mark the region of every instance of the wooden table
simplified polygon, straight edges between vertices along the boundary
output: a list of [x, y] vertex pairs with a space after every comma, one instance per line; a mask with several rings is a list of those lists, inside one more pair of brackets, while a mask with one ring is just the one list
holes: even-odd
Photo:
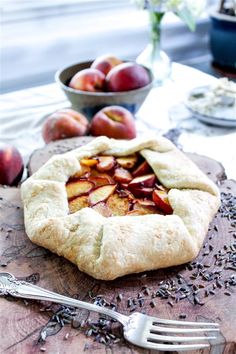
[[[171, 268], [127, 276], [108, 282], [96, 280], [79, 271], [75, 266], [68, 261], [34, 245], [27, 237], [24, 230], [22, 205], [18, 188], [0, 188], [0, 263], [2, 272], [11, 272], [16, 276], [62, 294], [90, 302], [98, 301], [103, 304], [106, 299], [108, 307], [114, 306], [123, 314], [129, 314], [133, 311], [141, 311], [151, 315], [173, 319], [182, 319], [197, 321], [219, 321], [221, 331], [216, 341], [211, 343], [211, 353], [235, 353], [236, 343], [236, 269], [235, 264], [236, 236], [236, 217], [232, 206], [236, 201], [236, 183], [226, 179], [223, 167], [214, 160], [196, 155], [189, 155], [212, 180], [218, 183], [222, 193], [223, 203], [222, 207], [210, 226], [204, 245], [197, 259], [190, 264]], [[108, 322], [106, 330], [99, 330], [98, 315], [82, 310], [63, 309], [59, 306], [37, 301], [27, 301], [9, 297], [0, 298], [0, 331], [2, 335], [0, 343], [0, 352], [23, 354], [44, 352], [52, 354], [59, 353], [119, 354], [150, 353], [150, 351], [131, 345], [123, 340], [121, 328], [118, 323]], [[71, 139], [51, 144], [34, 154], [31, 159], [28, 171], [33, 172], [54, 153], [61, 153], [80, 144], [81, 140]], [[208, 349], [200, 353], [210, 353]], [[94, 328], [90, 322], [95, 322]]]

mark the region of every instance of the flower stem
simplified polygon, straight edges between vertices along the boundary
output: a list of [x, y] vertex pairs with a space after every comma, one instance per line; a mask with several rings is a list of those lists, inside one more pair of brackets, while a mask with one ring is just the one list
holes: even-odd
[[150, 17], [151, 29], [151, 39], [152, 47], [151, 60], [152, 64], [160, 57], [161, 43], [160, 45], [161, 37], [161, 22], [163, 17], [165, 13], [161, 12], [157, 12], [151, 11], [149, 13]]
[[154, 12], [150, 11], [149, 13], [151, 26], [151, 38], [152, 42], [160, 42], [161, 30], [161, 24], [162, 18], [163, 18], [165, 13], [161, 12]]

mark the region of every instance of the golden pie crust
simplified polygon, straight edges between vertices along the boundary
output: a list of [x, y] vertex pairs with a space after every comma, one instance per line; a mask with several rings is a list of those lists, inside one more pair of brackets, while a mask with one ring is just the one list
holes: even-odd
[[[124, 275], [177, 265], [193, 260], [197, 255], [201, 247], [209, 225], [220, 204], [219, 190], [213, 182], [187, 157], [168, 140], [162, 137], [150, 139], [144, 138], [138, 138], [128, 141], [111, 139], [104, 137], [99, 137], [86, 145], [61, 155], [55, 155], [43, 166], [22, 184], [21, 193], [24, 209], [24, 215], [26, 232], [31, 241], [52, 251], [76, 264], [80, 270], [98, 279], [111, 280]], [[140, 216], [122, 216], [104, 217], [95, 210], [88, 207], [69, 215], [68, 199], [65, 185], [69, 178], [81, 170], [80, 159], [89, 158], [100, 154], [116, 156], [128, 156], [138, 151], [146, 160], [152, 168], [159, 181], [169, 190], [168, 194], [169, 202], [173, 210], [173, 215], [166, 215], [152, 214]]]

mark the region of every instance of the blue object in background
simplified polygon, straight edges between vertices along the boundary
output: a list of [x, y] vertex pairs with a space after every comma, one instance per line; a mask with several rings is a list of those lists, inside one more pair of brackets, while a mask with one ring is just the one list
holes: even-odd
[[213, 12], [210, 17], [211, 18], [210, 39], [210, 45], [213, 57], [214, 62], [219, 65], [225, 67], [231, 68], [236, 70], [236, 17], [217, 13], [213, 14]]

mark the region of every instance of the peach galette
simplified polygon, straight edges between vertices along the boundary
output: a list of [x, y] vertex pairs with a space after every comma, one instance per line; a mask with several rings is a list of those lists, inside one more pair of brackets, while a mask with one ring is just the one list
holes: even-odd
[[66, 185], [67, 196], [69, 201], [69, 211], [73, 213], [86, 207], [92, 208], [105, 217], [131, 215], [162, 214], [172, 214], [172, 209], [168, 200], [168, 190], [160, 183], [151, 167], [140, 154], [136, 153], [131, 155], [123, 157], [116, 157], [108, 155], [98, 155], [94, 157], [81, 159], [80, 162], [82, 169], [82, 173], [76, 174], [70, 178]]
[[191, 260], [198, 254], [210, 223], [219, 206], [219, 192], [214, 183], [186, 156], [181, 152], [168, 140], [162, 137], [150, 139], [138, 138], [127, 141], [99, 137], [85, 145], [61, 155], [54, 156], [36, 172], [22, 184], [21, 193], [23, 202], [26, 233], [32, 241], [68, 259], [77, 265], [80, 270], [98, 279], [111, 280], [124, 275], [181, 264]]

